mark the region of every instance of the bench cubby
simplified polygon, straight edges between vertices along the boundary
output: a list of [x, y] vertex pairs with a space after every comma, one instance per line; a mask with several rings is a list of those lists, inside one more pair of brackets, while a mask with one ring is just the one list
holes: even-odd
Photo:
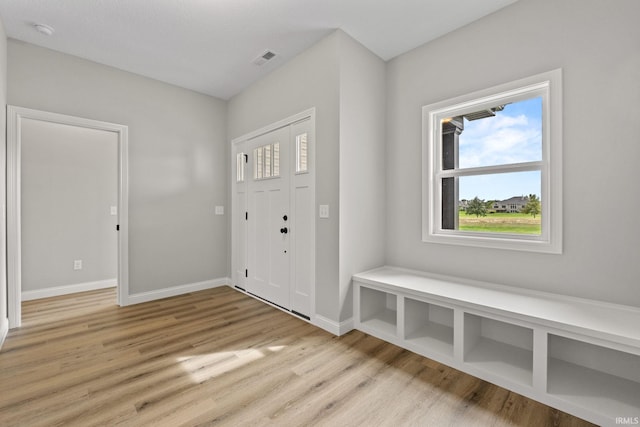
[[584, 408], [596, 408], [613, 419], [618, 417], [629, 418], [639, 417], [640, 399], [640, 355], [556, 335], [548, 334], [548, 351], [549, 357], [548, 366], [547, 393], [570, 404]]
[[626, 421], [640, 419], [640, 308], [626, 306], [527, 290], [391, 267], [382, 267], [353, 276], [354, 292], [354, 324], [355, 328], [465, 372], [602, 426], [614, 426]]
[[533, 330], [493, 319], [476, 315], [464, 313], [464, 362], [494, 375], [503, 377], [509, 380], [532, 386], [533, 370]]
[[360, 294], [360, 313], [361, 325], [379, 333], [384, 336], [395, 336], [397, 333], [397, 297], [395, 294], [369, 288], [364, 288]]
[[410, 345], [416, 348], [420, 354], [435, 352], [447, 357], [453, 357], [454, 331], [454, 313], [453, 309], [433, 304], [410, 298], [404, 298], [404, 340]]

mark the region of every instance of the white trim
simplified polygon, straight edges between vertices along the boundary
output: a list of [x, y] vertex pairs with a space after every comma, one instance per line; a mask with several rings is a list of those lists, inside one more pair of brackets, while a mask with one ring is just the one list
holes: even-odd
[[7, 110], [7, 252], [8, 306], [9, 328], [19, 327], [21, 323], [21, 184], [20, 176], [21, 172], [21, 119], [30, 119], [100, 130], [115, 132], [118, 136], [118, 221], [120, 230], [118, 236], [118, 304], [127, 306], [128, 284], [128, 126], [83, 118], [8, 105]]
[[127, 305], [142, 303], [194, 292], [224, 286], [229, 286], [231, 279], [227, 277], [193, 283], [175, 286], [158, 290], [157, 290], [129, 295], [127, 301]]
[[353, 317], [339, 323], [320, 315], [316, 314], [313, 319], [312, 324], [329, 332], [335, 335], [340, 336], [345, 334], [349, 332], [354, 329], [354, 321]]
[[0, 320], [0, 349], [1, 351], [4, 342], [8, 333], [9, 327], [9, 323], [8, 318], [3, 318], [1, 319]]
[[[422, 132], [422, 241], [429, 243], [441, 243], [502, 249], [540, 252], [558, 254], [562, 253], [562, 69], [556, 69], [551, 71], [454, 98], [427, 105], [422, 108], [423, 125]], [[525, 99], [533, 95], [543, 97], [543, 113], [542, 160], [538, 162], [531, 162], [509, 165], [503, 165], [443, 171], [439, 165], [441, 154], [441, 128], [438, 124], [445, 118], [455, 116], [484, 107], [493, 106], [505, 99], [514, 100]], [[542, 224], [542, 234], [538, 236], [513, 234], [468, 232], [457, 230], [445, 230], [441, 228], [441, 190], [438, 184], [439, 178], [449, 176], [455, 177], [482, 174], [503, 173], [510, 170], [515, 172], [520, 171], [539, 170], [541, 174]]]
[[315, 115], [316, 109], [313, 107], [293, 115], [248, 133], [236, 138], [231, 141], [232, 145], [246, 141], [280, 128], [285, 127], [308, 118], [313, 118], [315, 121]]
[[22, 291], [21, 296], [22, 301], [27, 301], [58, 296], [103, 289], [117, 287], [117, 278], [74, 284], [53, 287], [29, 291]]

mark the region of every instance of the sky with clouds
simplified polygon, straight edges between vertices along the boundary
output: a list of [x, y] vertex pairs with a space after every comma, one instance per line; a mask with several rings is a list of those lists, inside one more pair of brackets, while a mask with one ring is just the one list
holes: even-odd
[[[541, 119], [542, 109], [541, 97], [509, 104], [494, 117], [470, 121], [465, 120], [464, 129], [459, 138], [459, 168], [466, 168], [536, 161], [541, 160], [542, 135]], [[532, 194], [540, 195], [540, 171], [465, 177], [459, 179], [459, 199], [472, 199], [476, 196], [485, 200], [501, 200], [516, 196]]]

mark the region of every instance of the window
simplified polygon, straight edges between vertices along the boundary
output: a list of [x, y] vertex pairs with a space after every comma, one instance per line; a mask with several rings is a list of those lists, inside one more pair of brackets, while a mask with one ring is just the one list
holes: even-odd
[[296, 136], [296, 173], [308, 173], [308, 153], [307, 132]]
[[240, 183], [244, 182], [245, 178], [245, 170], [246, 154], [244, 153], [238, 153], [236, 157], [236, 182]]
[[455, 244], [506, 249], [561, 253], [562, 222], [561, 171], [562, 156], [561, 107], [561, 69], [549, 72], [496, 87], [423, 107], [423, 240], [427, 242]]
[[254, 161], [253, 176], [254, 180], [260, 180], [270, 178], [276, 178], [280, 176], [280, 164], [279, 143], [274, 143], [261, 146], [254, 149], [253, 152]]

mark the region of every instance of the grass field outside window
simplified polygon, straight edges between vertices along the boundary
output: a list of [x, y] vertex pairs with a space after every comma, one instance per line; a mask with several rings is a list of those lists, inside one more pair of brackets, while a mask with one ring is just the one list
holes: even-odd
[[476, 217], [475, 215], [468, 215], [463, 211], [459, 211], [459, 224], [458, 229], [462, 231], [490, 232], [497, 233], [505, 233], [541, 235], [541, 215], [534, 217], [528, 214], [518, 213], [490, 213], [485, 216]]

